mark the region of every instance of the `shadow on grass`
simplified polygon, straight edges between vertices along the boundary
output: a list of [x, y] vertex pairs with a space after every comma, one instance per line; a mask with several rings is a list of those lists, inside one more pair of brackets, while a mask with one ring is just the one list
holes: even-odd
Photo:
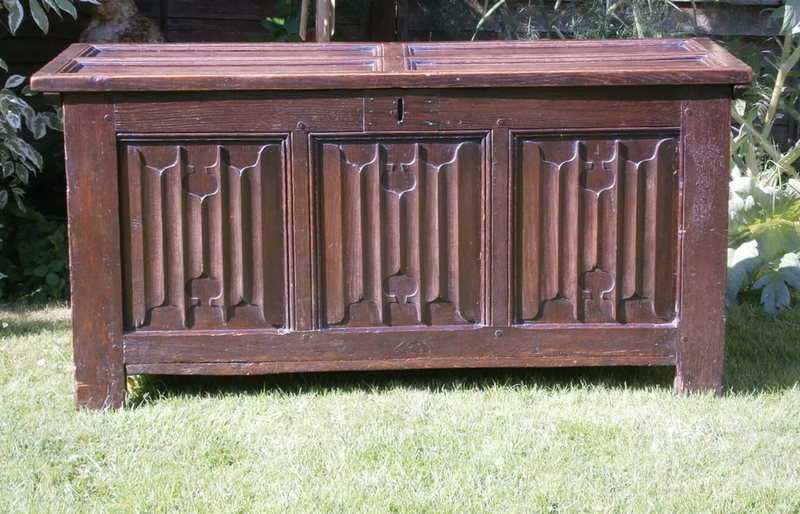
[[0, 338], [35, 335], [47, 331], [70, 331], [71, 325], [66, 304], [58, 302], [54, 303], [41, 303], [34, 303], [0, 304]]
[[301, 394], [334, 390], [346, 392], [355, 391], [384, 391], [398, 388], [430, 391], [481, 390], [495, 386], [512, 387], [533, 387], [557, 390], [578, 387], [639, 388], [645, 387], [671, 388], [673, 373], [672, 368], [656, 367], [608, 367], [604, 368], [536, 368], [370, 371], [303, 373], [241, 377], [177, 376], [151, 375], [139, 377], [129, 397], [128, 406], [135, 407], [149, 403], [154, 400], [186, 395], [256, 394], [265, 391], [279, 391], [285, 394]]
[[43, 320], [32, 320], [20, 321], [13, 320], [9, 321], [0, 321], [0, 338], [5, 337], [14, 337], [34, 335], [44, 332], [53, 331], [71, 331], [71, 325], [70, 320], [57, 320], [53, 321]]

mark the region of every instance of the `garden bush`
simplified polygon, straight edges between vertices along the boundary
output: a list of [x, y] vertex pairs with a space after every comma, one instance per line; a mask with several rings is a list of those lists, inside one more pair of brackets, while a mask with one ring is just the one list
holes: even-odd
[[[43, 300], [68, 298], [68, 287], [66, 232], [64, 220], [49, 218], [41, 213], [26, 207], [25, 194], [33, 178], [42, 171], [45, 160], [31, 142], [43, 138], [49, 130], [61, 131], [61, 115], [57, 110], [49, 109], [42, 111], [36, 109], [29, 100], [35, 94], [28, 89], [26, 76], [11, 73], [1, 84], [0, 95], [0, 301], [27, 299]], [[77, 17], [75, 2], [82, 1], [96, 2], [96, 0], [27, 0], [24, 5], [21, 0], [1, 0], [0, 5], [0, 25], [10, 34], [14, 35], [28, 15], [43, 33], [49, 32], [51, 15]], [[0, 54], [0, 70], [7, 73], [12, 72], [4, 59]]]
[[790, 116], [800, 124], [800, 114], [796, 108], [800, 90], [796, 82], [798, 63], [800, 59], [800, 1], [793, 0], [775, 11], [774, 15], [782, 19], [782, 37], [777, 42], [779, 51], [749, 52], [754, 72], [754, 83], [747, 93], [733, 103], [732, 114], [734, 122], [731, 155], [732, 162], [729, 207], [729, 232], [727, 304], [734, 305], [740, 294], [749, 290], [760, 291], [760, 300], [766, 310], [772, 313], [791, 304], [792, 291], [800, 292], [800, 176], [796, 164], [800, 156], [800, 141], [777, 142], [774, 135], [775, 123], [780, 116]]
[[2, 274], [0, 282], [0, 301], [17, 300], [40, 301], [58, 299], [67, 299], [69, 295], [68, 268], [65, 219], [51, 219], [32, 209], [23, 210], [14, 204], [0, 212], [0, 270]]

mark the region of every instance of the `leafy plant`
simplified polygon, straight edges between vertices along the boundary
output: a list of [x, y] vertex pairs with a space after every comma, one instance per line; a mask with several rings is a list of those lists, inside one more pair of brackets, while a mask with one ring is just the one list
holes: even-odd
[[66, 227], [64, 220], [50, 219], [32, 209], [22, 210], [12, 205], [0, 213], [0, 267], [5, 275], [0, 282], [0, 300], [21, 299], [38, 300], [67, 299], [69, 292]]
[[729, 204], [729, 233], [727, 302], [729, 306], [734, 305], [740, 292], [749, 288], [761, 291], [761, 301], [767, 311], [773, 313], [781, 308], [788, 307], [791, 301], [790, 288], [800, 289], [800, 208], [800, 180], [790, 179], [780, 187], [764, 185], [762, 177], [737, 176], [732, 180]]
[[[56, 111], [38, 112], [22, 97], [33, 95], [26, 87], [22, 86], [26, 78], [19, 75], [10, 75], [0, 93], [0, 168], [2, 172], [0, 182], [0, 211], [6, 206], [11, 197], [15, 200], [19, 208], [23, 209], [24, 186], [28, 184], [31, 176], [41, 171], [43, 160], [39, 152], [21, 136], [24, 128], [36, 139], [42, 138], [48, 129], [61, 130], [60, 115]], [[5, 63], [0, 60], [0, 67], [6, 69]], [[21, 93], [17, 94], [13, 89], [21, 88]]]
[[790, 116], [800, 123], [800, 114], [795, 108], [800, 92], [800, 88], [791, 84], [788, 79], [796, 76], [800, 52], [800, 0], [791, 0], [774, 13], [783, 20], [779, 52], [769, 52], [761, 63], [755, 63], [756, 81], [745, 97], [734, 102], [731, 115], [735, 123], [731, 147], [732, 164], [729, 205], [729, 235], [727, 304], [734, 305], [740, 292], [750, 290], [761, 290], [761, 302], [767, 311], [772, 313], [791, 304], [791, 289], [800, 290], [800, 177], [796, 164], [800, 156], [800, 141], [782, 145], [777, 143], [774, 135], [775, 123], [780, 116]]
[[[59, 111], [38, 112], [27, 99], [34, 95], [25, 84], [27, 78], [12, 73], [4, 82], [0, 94], [0, 271], [0, 298], [6, 299], [10, 297], [65, 298], [68, 292], [65, 223], [44, 218], [41, 214], [31, 211], [26, 213], [23, 204], [25, 189], [32, 177], [42, 171], [43, 157], [28, 141], [43, 138], [48, 130], [61, 130], [61, 119]], [[50, 27], [49, 14], [53, 13], [61, 19], [65, 13], [75, 19], [77, 15], [75, 5], [77, 1], [97, 3], [97, 0], [28, 0], [25, 8], [21, 0], [0, 0], [0, 27], [12, 35], [17, 32], [26, 16], [30, 16], [35, 25], [46, 34]], [[7, 62], [0, 57], [0, 70], [9, 73]]]
[[[49, 22], [48, 13], [53, 12], [61, 19], [63, 12], [69, 15], [74, 19], [78, 16], [74, 4], [76, 0], [28, 0], [29, 13], [40, 30], [46, 34], [49, 30]], [[21, 0], [2, 0], [2, 4], [0, 4], [0, 9], [7, 11], [7, 28], [10, 33], [14, 34], [21, 25], [25, 15], [25, 10]], [[98, 0], [78, 0], [81, 1], [91, 1], [91, 3], [98, 3]]]
[[[26, 80], [22, 75], [9, 75], [0, 91], [0, 211], [6, 206], [11, 198], [23, 209], [24, 186], [28, 184], [31, 178], [42, 170], [43, 158], [26, 139], [41, 139], [46, 133], [48, 129], [61, 130], [60, 115], [55, 111], [37, 112], [25, 98], [35, 95], [24, 84]], [[27, 0], [27, 14], [21, 0], [1, 0], [0, 5], [0, 23], [10, 34], [15, 34], [28, 13], [41, 32], [48, 32], [50, 25], [48, 14], [52, 12], [61, 17], [65, 14], [76, 18], [75, 0]], [[9, 71], [6, 62], [0, 57], [0, 68], [5, 72]], [[78, 0], [96, 3], [98, 0]]]

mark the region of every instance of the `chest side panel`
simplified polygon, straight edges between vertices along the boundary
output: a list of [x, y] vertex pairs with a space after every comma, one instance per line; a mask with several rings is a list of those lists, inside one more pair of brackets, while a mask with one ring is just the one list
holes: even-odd
[[486, 170], [484, 137], [480, 135], [420, 136], [373, 136], [314, 139], [313, 150], [317, 198], [321, 301], [320, 325], [324, 327], [435, 325], [480, 324], [483, 319], [483, 231]]
[[514, 317], [517, 323], [564, 323], [579, 322], [602, 323], [660, 323], [672, 321], [676, 314], [677, 235], [679, 178], [677, 133], [663, 132], [562, 134], [555, 136], [536, 134], [518, 134], [513, 139], [513, 185], [514, 283], [513, 300]]
[[280, 328], [286, 326], [285, 192], [286, 142], [280, 135], [243, 138], [124, 139], [119, 143], [125, 326], [127, 330], [209, 329], [218, 328]]

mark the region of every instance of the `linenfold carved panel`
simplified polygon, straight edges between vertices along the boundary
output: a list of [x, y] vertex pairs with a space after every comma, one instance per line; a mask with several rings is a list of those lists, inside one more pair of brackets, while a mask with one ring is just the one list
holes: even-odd
[[643, 134], [541, 136], [521, 134], [515, 138], [514, 167], [515, 319], [519, 322], [585, 322], [660, 323], [672, 320], [675, 316], [677, 241], [676, 230], [678, 178], [678, 140], [670, 134]]
[[319, 203], [318, 224], [321, 277], [321, 326], [355, 326], [445, 325], [481, 323], [483, 183], [484, 177], [484, 142], [480, 137], [457, 136], [438, 138], [376, 138], [320, 140], [315, 144], [316, 174]]
[[285, 142], [281, 139], [224, 140], [130, 141], [121, 143], [121, 211], [125, 314], [125, 328], [155, 330], [201, 328], [257, 328], [284, 327], [286, 322], [284, 177], [285, 173]]

